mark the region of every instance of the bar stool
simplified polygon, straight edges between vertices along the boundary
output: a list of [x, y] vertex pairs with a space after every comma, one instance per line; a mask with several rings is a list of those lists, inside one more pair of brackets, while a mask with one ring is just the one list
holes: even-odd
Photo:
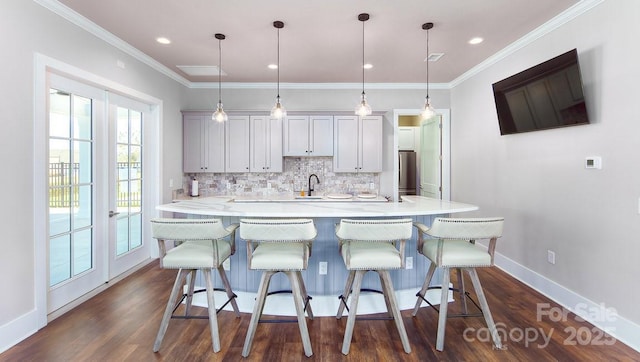
[[[418, 298], [412, 314], [416, 315], [423, 301], [427, 302], [432, 308], [439, 310], [425, 299], [425, 294], [428, 289], [436, 288], [442, 289], [438, 323], [436, 349], [442, 351], [444, 347], [445, 330], [448, 306], [448, 294], [451, 269], [456, 270], [460, 288], [451, 290], [459, 292], [462, 309], [462, 314], [456, 315], [463, 317], [483, 315], [496, 347], [501, 348], [501, 342], [487, 302], [477, 274], [476, 268], [494, 266], [494, 253], [497, 240], [502, 234], [504, 217], [495, 218], [436, 218], [430, 228], [420, 223], [415, 223], [419, 233], [418, 244], [418, 252], [428, 258], [431, 262], [423, 287], [416, 295]], [[462, 271], [466, 271], [470, 277], [479, 302], [474, 301], [465, 289]], [[428, 287], [437, 267], [443, 268], [442, 286]], [[467, 309], [466, 299], [471, 300], [474, 305], [480, 309], [482, 313], [470, 314]], [[488, 248], [477, 246], [475, 240], [489, 239]]]
[[343, 341], [342, 352], [346, 356], [349, 352], [350, 346], [357, 313], [357, 306], [364, 274], [369, 271], [374, 271], [378, 273], [388, 312], [394, 320], [403, 345], [404, 351], [409, 354], [411, 350], [400, 311], [397, 304], [393, 286], [388, 270], [404, 268], [404, 252], [406, 240], [411, 238], [412, 232], [412, 219], [360, 220], [342, 219], [336, 228], [336, 235], [339, 241], [339, 249], [346, 267], [350, 271], [343, 294], [339, 297], [341, 301], [337, 315], [337, 319], [341, 318], [348, 298], [351, 293], [351, 300], [348, 310], [348, 318]]
[[286, 274], [291, 284], [298, 324], [303, 344], [305, 355], [309, 357], [313, 354], [305, 317], [305, 310], [312, 320], [313, 315], [304, 283], [302, 279], [301, 270], [306, 270], [311, 252], [311, 245], [317, 234], [313, 220], [309, 219], [241, 219], [240, 224], [240, 237], [247, 241], [247, 262], [250, 270], [263, 270], [260, 284], [242, 353], [243, 357], [249, 356], [253, 339], [262, 314], [268, 291], [269, 284], [272, 276], [279, 272]]
[[[230, 302], [237, 317], [240, 316], [236, 301], [236, 297], [231, 288], [222, 264], [231, 255], [235, 253], [235, 234], [238, 224], [233, 224], [225, 228], [220, 219], [185, 219], [157, 218], [151, 220], [152, 237], [158, 240], [160, 255], [160, 267], [167, 269], [179, 269], [163, 316], [153, 348], [154, 353], [158, 351], [162, 342], [171, 318], [202, 318], [190, 315], [196, 272], [200, 269], [205, 279], [210, 330], [214, 352], [220, 351], [220, 342], [217, 319], [217, 313]], [[216, 312], [214, 301], [214, 288], [211, 273], [212, 268], [217, 268], [228, 298], [227, 302]], [[185, 312], [183, 316], [174, 315], [175, 311], [186, 298]], [[165, 240], [173, 240], [177, 246], [167, 251], [165, 244]], [[189, 279], [187, 294], [181, 291], [188, 275]]]

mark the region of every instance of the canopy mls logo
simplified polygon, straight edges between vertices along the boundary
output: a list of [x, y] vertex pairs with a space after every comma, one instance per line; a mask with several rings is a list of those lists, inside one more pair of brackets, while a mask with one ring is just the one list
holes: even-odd
[[[616, 329], [607, 327], [604, 330], [593, 326], [567, 326], [561, 332], [553, 328], [546, 330], [542, 327], [516, 327], [510, 328], [503, 323], [496, 323], [496, 333], [503, 343], [503, 349], [508, 349], [508, 342], [517, 343], [523, 343], [526, 348], [533, 346], [542, 349], [547, 347], [554, 333], [560, 334], [564, 345], [615, 345], [616, 339], [610, 334]], [[601, 324], [605, 324], [617, 321], [618, 315], [614, 308], [607, 308], [603, 302], [596, 307], [591, 307], [584, 303], [577, 304], [573, 312], [565, 308], [552, 306], [548, 303], [537, 303], [536, 308], [536, 321], [541, 322], [547, 320], [553, 322], [567, 322], [572, 320], [579, 323], [589, 321]], [[466, 328], [463, 334], [465, 341], [470, 342], [478, 341], [492, 344], [492, 334], [487, 327], [477, 329], [473, 328]]]

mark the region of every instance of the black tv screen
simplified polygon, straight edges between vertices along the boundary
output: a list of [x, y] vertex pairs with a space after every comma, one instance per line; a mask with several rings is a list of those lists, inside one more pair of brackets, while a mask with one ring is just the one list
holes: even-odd
[[576, 48], [563, 54], [516, 74], [493, 84], [493, 89], [500, 131], [502, 135], [585, 124], [589, 123], [584, 97], [581, 75]]

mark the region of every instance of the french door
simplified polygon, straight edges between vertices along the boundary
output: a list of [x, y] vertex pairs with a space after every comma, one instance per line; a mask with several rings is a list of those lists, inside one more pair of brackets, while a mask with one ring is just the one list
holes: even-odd
[[51, 73], [50, 77], [48, 125], [48, 269], [48, 288], [47, 308], [48, 312], [54, 311], [94, 289], [107, 281], [105, 260], [102, 252], [105, 248], [106, 241], [102, 236], [107, 234], [106, 226], [99, 216], [96, 206], [104, 202], [103, 195], [99, 190], [104, 187], [101, 176], [97, 171], [107, 168], [100, 145], [106, 141], [100, 138], [103, 133], [99, 131], [104, 122], [105, 100], [104, 92], [98, 89]]
[[421, 138], [420, 193], [420, 195], [438, 199], [442, 199], [443, 184], [442, 179], [442, 123], [440, 114], [423, 121], [420, 126]]
[[149, 258], [149, 243], [144, 240], [145, 196], [144, 192], [145, 172], [145, 121], [151, 118], [150, 106], [61, 76], [50, 73], [48, 99], [48, 213], [48, 233], [47, 244], [48, 258], [47, 311], [50, 313], [77, 299]]
[[115, 94], [109, 94], [109, 153], [110, 157], [109, 194], [109, 277], [113, 278], [130, 269], [149, 257], [148, 243], [143, 242], [144, 201], [146, 197], [144, 188], [146, 164], [144, 157], [145, 149], [144, 124], [150, 117], [150, 106]]

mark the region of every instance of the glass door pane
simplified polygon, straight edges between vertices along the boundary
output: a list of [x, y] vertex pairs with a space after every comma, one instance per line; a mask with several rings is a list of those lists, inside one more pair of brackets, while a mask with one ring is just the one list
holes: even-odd
[[120, 256], [142, 246], [142, 177], [143, 173], [142, 156], [142, 122], [143, 116], [142, 112], [117, 106], [116, 137], [116, 144], [117, 155], [116, 166], [116, 176], [117, 214], [117, 223], [116, 256]]
[[92, 99], [53, 88], [50, 91], [49, 134], [49, 169], [48, 173], [49, 209], [49, 288], [70, 280], [94, 268], [93, 213], [93, 143], [92, 134], [93, 110]]

